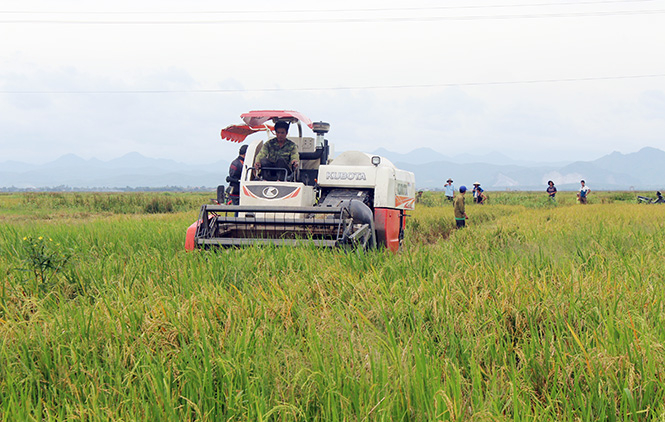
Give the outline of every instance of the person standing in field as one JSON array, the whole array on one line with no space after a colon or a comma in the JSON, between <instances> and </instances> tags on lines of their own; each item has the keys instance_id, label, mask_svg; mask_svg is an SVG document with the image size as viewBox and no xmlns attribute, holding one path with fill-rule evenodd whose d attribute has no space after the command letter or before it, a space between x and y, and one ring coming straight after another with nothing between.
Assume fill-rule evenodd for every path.
<instances>
[{"instance_id":1,"label":"person standing in field","mask_svg":"<svg viewBox=\"0 0 665 422\"><path fill-rule=\"evenodd\" d=\"M557 190L552 180L548 181L548 186L546 190L547 193L551 202L556 202L555 196L557 192Z\"/></svg>"},{"instance_id":2,"label":"person standing in field","mask_svg":"<svg viewBox=\"0 0 665 422\"><path fill-rule=\"evenodd\" d=\"M445 190L445 194L446 198L449 202L453 202L454 196L454 191L453 180L449 178L444 186Z\"/></svg>"},{"instance_id":3,"label":"person standing in field","mask_svg":"<svg viewBox=\"0 0 665 422\"><path fill-rule=\"evenodd\" d=\"M480 183L476 181L473 185L473 192L474 202L475 202L479 204L483 204L485 201L486 197L484 193L484 190L480 187Z\"/></svg>"},{"instance_id":4,"label":"person standing in field","mask_svg":"<svg viewBox=\"0 0 665 422\"><path fill-rule=\"evenodd\" d=\"M585 180L581 180L581 186L580 190L577 195L579 200L580 204L587 204L588 196L589 192L591 191L589 187L585 185Z\"/></svg>"},{"instance_id":5,"label":"person standing in field","mask_svg":"<svg viewBox=\"0 0 665 422\"><path fill-rule=\"evenodd\" d=\"M231 189L229 193L229 199L231 205L239 205L240 185L240 180L245 157L247 149L247 144L240 147L238 156L230 165L229 172L229 176L227 176L226 181L228 182Z\"/></svg>"},{"instance_id":6,"label":"person standing in field","mask_svg":"<svg viewBox=\"0 0 665 422\"><path fill-rule=\"evenodd\" d=\"M467 189L463 184L459 189L459 193L454 199L454 215L457 229L465 227L465 222L468 217L465 211L465 207L464 196Z\"/></svg>"}]
</instances>

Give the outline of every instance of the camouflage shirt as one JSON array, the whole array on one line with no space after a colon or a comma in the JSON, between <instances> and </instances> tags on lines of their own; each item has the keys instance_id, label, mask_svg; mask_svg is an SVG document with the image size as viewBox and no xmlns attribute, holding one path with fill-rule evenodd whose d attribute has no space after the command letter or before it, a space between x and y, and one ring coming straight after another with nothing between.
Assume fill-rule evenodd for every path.
<instances>
[{"instance_id":1,"label":"camouflage shirt","mask_svg":"<svg viewBox=\"0 0 665 422\"><path fill-rule=\"evenodd\" d=\"M271 162L275 162L280 158L286 159L287 163L291 163L294 160L299 161L299 155L297 146L293 141L286 139L281 149L276 138L273 138L264 143L255 161L260 161L261 159L266 158Z\"/></svg>"}]
</instances>

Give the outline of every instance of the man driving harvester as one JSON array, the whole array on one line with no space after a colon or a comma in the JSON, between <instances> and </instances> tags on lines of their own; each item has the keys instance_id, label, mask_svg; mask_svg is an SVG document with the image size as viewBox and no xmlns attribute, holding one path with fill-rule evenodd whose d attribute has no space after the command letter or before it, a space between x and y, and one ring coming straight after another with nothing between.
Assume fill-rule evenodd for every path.
<instances>
[{"instance_id":1,"label":"man driving harvester","mask_svg":"<svg viewBox=\"0 0 665 422\"><path fill-rule=\"evenodd\" d=\"M275 124L275 131L276 137L271 139L264 144L257 156L254 166L259 170L263 167L262 175L265 180L273 181L278 180L283 172L288 176L298 167L299 159L298 149L295 143L287 138L289 123L281 120ZM285 169L286 172L274 169Z\"/></svg>"}]
</instances>

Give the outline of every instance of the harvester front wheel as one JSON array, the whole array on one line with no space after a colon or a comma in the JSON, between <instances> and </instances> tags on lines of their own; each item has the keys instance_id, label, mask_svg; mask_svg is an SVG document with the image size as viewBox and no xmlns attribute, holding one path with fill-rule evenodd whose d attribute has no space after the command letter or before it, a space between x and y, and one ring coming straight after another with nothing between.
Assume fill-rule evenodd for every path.
<instances>
[{"instance_id":1,"label":"harvester front wheel","mask_svg":"<svg viewBox=\"0 0 665 422\"><path fill-rule=\"evenodd\" d=\"M361 201L351 200L344 204L342 213L344 224L341 239L341 244L353 247L351 248L366 250L376 247L376 232L374 226L373 214L370 208Z\"/></svg>"}]
</instances>

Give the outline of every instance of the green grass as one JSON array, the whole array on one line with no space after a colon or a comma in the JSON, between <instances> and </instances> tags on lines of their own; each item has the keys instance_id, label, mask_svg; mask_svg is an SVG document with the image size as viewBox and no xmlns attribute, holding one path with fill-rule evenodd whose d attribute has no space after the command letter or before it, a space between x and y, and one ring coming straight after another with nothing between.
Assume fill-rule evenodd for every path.
<instances>
[{"instance_id":1,"label":"green grass","mask_svg":"<svg viewBox=\"0 0 665 422\"><path fill-rule=\"evenodd\" d=\"M491 193L488 205L467 204L468 229L455 231L452 209L438 193L425 192L424 201L410 217L405 248L398 256L380 250L365 254L309 248L251 248L184 252L184 232L210 194L169 194L174 209L150 214L147 208L164 194L115 194L106 199L88 194L65 194L56 200L51 196L0 195L0 419L5 420L523 420L649 420L665 418L665 343L664 318L665 206L636 204L634 196L594 191L590 206L575 205L574 193L560 193L558 205L547 204L540 193ZM72 255L59 271L46 269L47 282L42 282L29 267L25 239L41 238L50 240L39 253L54 260Z\"/></svg>"}]
</instances>

